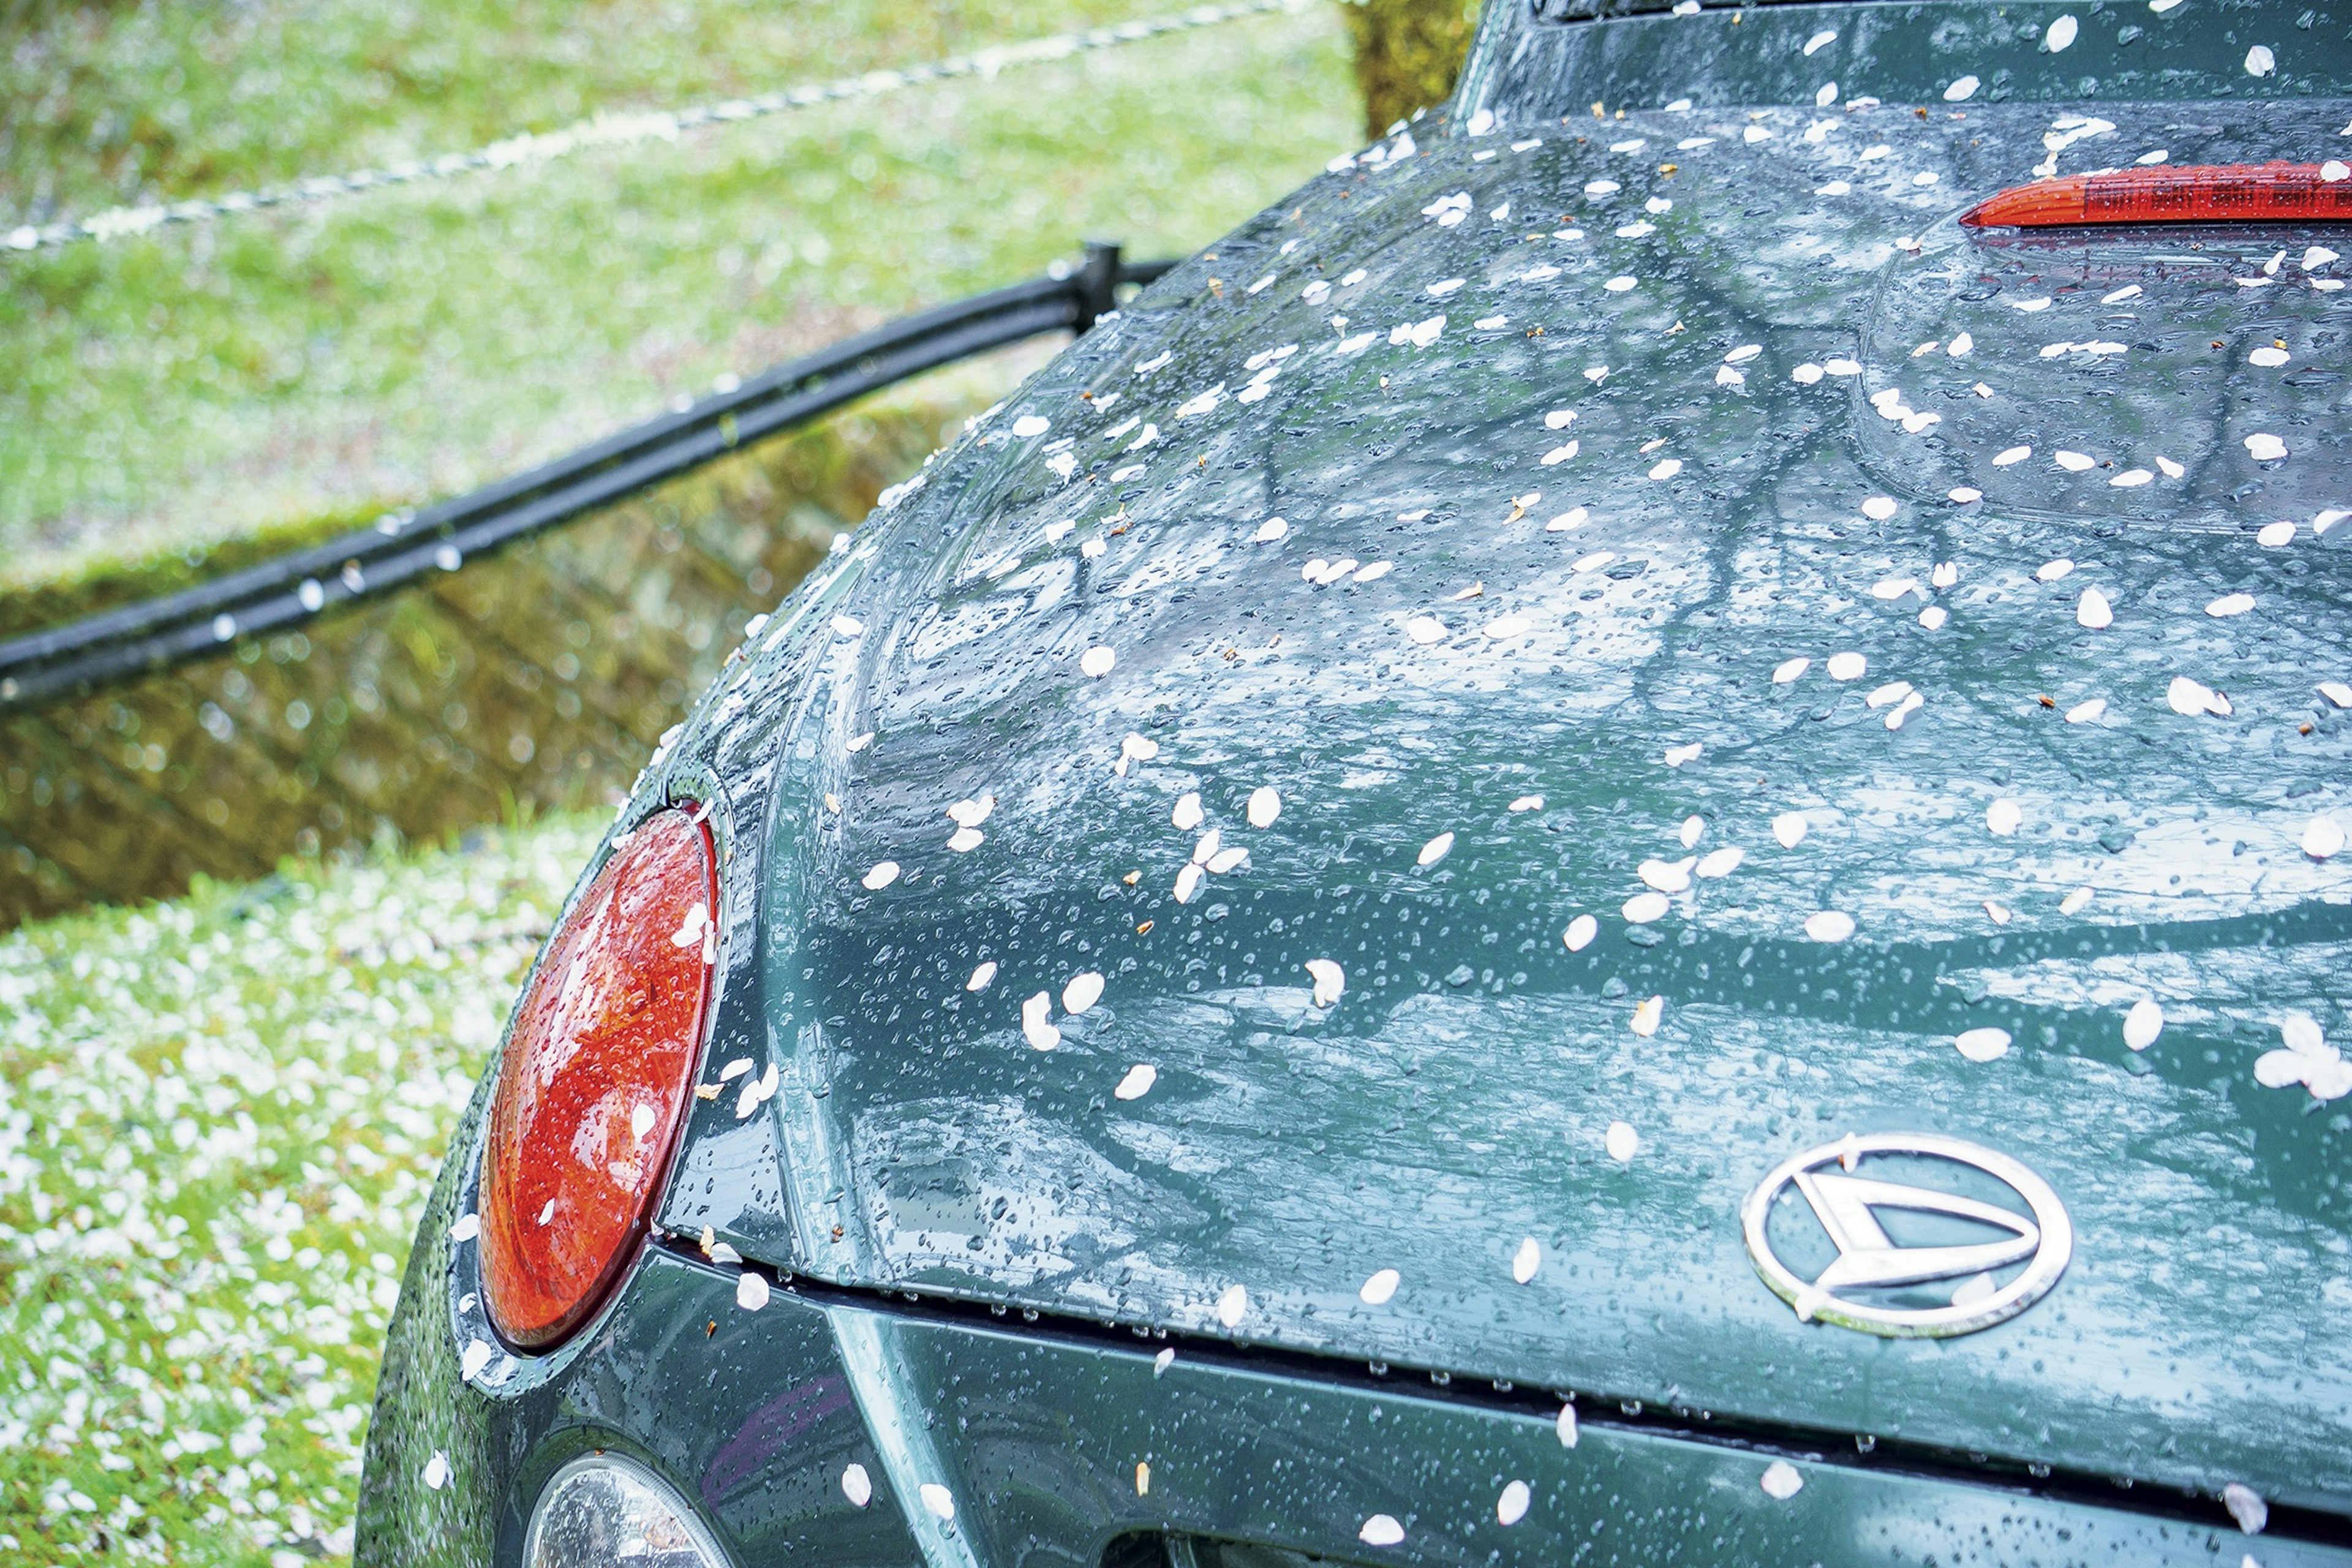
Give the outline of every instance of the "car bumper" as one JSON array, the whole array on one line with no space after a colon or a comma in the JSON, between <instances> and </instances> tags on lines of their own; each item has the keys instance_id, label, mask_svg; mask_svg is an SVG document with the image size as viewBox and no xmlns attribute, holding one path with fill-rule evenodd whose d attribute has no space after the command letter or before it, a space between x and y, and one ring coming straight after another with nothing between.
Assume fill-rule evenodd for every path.
<instances>
[{"instance_id":1,"label":"car bumper","mask_svg":"<svg viewBox=\"0 0 2352 1568\"><path fill-rule=\"evenodd\" d=\"M810 1563L972 1568L1038 1559L1083 1566L1133 1532L1250 1542L1355 1562L1734 1563L2229 1563L2253 1547L2263 1564L2352 1563L2352 1551L2273 1534L2253 1542L2193 1517L2104 1505L2104 1500L1916 1473L1853 1450L1762 1447L1705 1429L1704 1413L1679 1413L1680 1430L1642 1413L1588 1405L1570 1446L1541 1396L1189 1345L1163 1363L1161 1341L818 1289L775 1290L757 1310L738 1304L739 1270L650 1246L598 1321L550 1357L493 1360L463 1380L461 1342L476 1334L470 1246L447 1238L462 1194L446 1173L425 1219L388 1343L362 1488L356 1562L367 1568L520 1563L532 1501L559 1468L593 1448L629 1454L689 1500L734 1564ZM1525 1516L1506 1523L1501 1500L1514 1481L1527 1485ZM871 1481L862 1507L842 1482L853 1464Z\"/></svg>"}]
</instances>

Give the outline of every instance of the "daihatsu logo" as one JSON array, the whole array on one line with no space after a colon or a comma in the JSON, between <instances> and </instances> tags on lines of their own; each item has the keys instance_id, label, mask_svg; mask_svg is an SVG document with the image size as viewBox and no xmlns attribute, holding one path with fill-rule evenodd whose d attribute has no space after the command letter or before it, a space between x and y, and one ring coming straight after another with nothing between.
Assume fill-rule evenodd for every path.
<instances>
[{"instance_id":1,"label":"daihatsu logo","mask_svg":"<svg viewBox=\"0 0 2352 1568\"><path fill-rule=\"evenodd\" d=\"M2071 1257L2073 1236L2068 1215L2049 1184L2011 1158L1965 1142L1934 1134L1856 1134L1791 1158L1776 1168L1749 1194L1741 1210L1748 1250L1765 1282L1793 1307L1801 1321L1825 1322L1889 1337L1947 1337L1982 1330L2023 1311L2055 1285Z\"/></svg>"}]
</instances>

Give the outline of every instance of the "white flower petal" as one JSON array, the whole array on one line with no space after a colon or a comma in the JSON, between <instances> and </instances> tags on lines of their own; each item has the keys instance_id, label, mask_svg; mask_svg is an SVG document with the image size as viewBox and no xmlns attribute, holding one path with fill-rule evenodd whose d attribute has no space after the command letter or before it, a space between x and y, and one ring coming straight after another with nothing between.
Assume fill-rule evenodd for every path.
<instances>
[{"instance_id":1,"label":"white flower petal","mask_svg":"<svg viewBox=\"0 0 2352 1568\"><path fill-rule=\"evenodd\" d=\"M1610 1158L1621 1163L1630 1163L1638 1152L1640 1143L1638 1133L1630 1124L1622 1121L1612 1121L1606 1130L1604 1136L1604 1147Z\"/></svg>"},{"instance_id":2,"label":"white flower petal","mask_svg":"<svg viewBox=\"0 0 2352 1568\"><path fill-rule=\"evenodd\" d=\"M1022 1026L1024 1038L1033 1048L1041 1051L1054 1050L1061 1042L1061 1032L1050 1020L1052 999L1049 992L1040 991L1024 1002L1022 1007Z\"/></svg>"},{"instance_id":3,"label":"white flower petal","mask_svg":"<svg viewBox=\"0 0 2352 1568\"><path fill-rule=\"evenodd\" d=\"M2013 1039L2008 1031L1996 1027L1986 1026L1967 1030L1958 1036L1954 1043L1960 1055L1972 1063L1987 1063L2004 1056L2011 1047Z\"/></svg>"},{"instance_id":4,"label":"white flower petal","mask_svg":"<svg viewBox=\"0 0 2352 1568\"><path fill-rule=\"evenodd\" d=\"M1843 942L1853 935L1856 924L1850 915L1839 910L1821 910L1808 917L1804 923L1805 933L1812 940L1827 943Z\"/></svg>"},{"instance_id":5,"label":"white flower petal","mask_svg":"<svg viewBox=\"0 0 2352 1568\"><path fill-rule=\"evenodd\" d=\"M1062 1000L1065 1010L1071 1015L1082 1015L1089 1010L1099 1001L1105 986L1104 976L1097 972L1087 971L1075 975L1065 986Z\"/></svg>"}]
</instances>

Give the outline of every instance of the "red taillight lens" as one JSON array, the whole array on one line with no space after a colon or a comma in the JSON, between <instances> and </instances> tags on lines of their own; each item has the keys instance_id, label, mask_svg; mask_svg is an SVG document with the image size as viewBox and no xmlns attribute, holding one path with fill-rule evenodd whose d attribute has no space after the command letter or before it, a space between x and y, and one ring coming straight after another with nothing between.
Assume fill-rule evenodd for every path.
<instances>
[{"instance_id":1,"label":"red taillight lens","mask_svg":"<svg viewBox=\"0 0 2352 1568\"><path fill-rule=\"evenodd\" d=\"M2156 167L2055 179L2003 191L1964 214L1959 221L1969 226L2050 226L2090 225L2352 220L2352 180L2342 163L2320 165L2273 162L2267 164Z\"/></svg>"},{"instance_id":2,"label":"red taillight lens","mask_svg":"<svg viewBox=\"0 0 2352 1568\"><path fill-rule=\"evenodd\" d=\"M709 832L675 808L648 818L613 853L552 940L511 1029L492 1100L480 1186L480 1255L485 1301L493 1324L510 1343L530 1350L554 1344L590 1315L628 1262L669 1161L695 1068L707 993L715 890Z\"/></svg>"}]
</instances>

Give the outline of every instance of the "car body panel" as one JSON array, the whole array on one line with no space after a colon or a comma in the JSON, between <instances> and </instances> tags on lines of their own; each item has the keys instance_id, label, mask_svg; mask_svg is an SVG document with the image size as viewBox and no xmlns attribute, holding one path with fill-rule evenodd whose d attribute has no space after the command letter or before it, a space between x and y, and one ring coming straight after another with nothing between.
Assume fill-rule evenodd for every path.
<instances>
[{"instance_id":1,"label":"car body panel","mask_svg":"<svg viewBox=\"0 0 2352 1568\"><path fill-rule=\"evenodd\" d=\"M760 921L774 1131L703 1113L742 1169L781 1143L789 1193L739 1213L723 1181L667 1218L814 1277L1216 1332L1223 1293L1246 1289L1241 1340L1922 1442L2212 1491L2241 1479L2311 1507L2352 1505L2338 1117L2250 1076L2290 1008L2330 1018L2351 922L2341 869L2296 847L2312 813L2341 805L2347 731L2315 687L2348 662L2336 534L2308 532L2346 472L2332 370L2283 391L2231 374L2202 418L2177 417L2218 312L2231 311L2228 360L2280 335L2325 356L2345 308L2298 272L2267 292L2165 269L2177 236L2025 247L1964 235L1953 215L2042 157L2046 104L1971 104L1964 122L1869 109L1809 143L1812 110L1627 113L1597 139L1437 138L1406 167L1334 174L1187 266L1029 385L860 539L877 561L815 637L793 716L743 721L777 755ZM1736 1219L1745 1191L1780 1159L1848 1131L1957 1134L2019 1158L2058 1187L2080 1236L2065 1281L2018 1321L1961 1342L1893 1344L1797 1320L1757 1280ZM2006 321L2066 338L2105 332L2118 268L2198 303L2190 326L2143 317L2126 355L2050 364ZM2014 479L1982 453L1994 438L2185 468L2146 494L2038 463ZM1747 859L1648 926L1626 921L1639 868L1731 845ZM2203 140L2167 104L2104 103L2109 148L2164 139L2180 163L2235 156L2244 126ZM1978 321L1989 349L1919 369L1886 345L1925 316ZM2341 103L2272 109L2265 144L2309 159L2333 147ZM1882 430L1874 374L1951 416L1954 436ZM1180 904L1173 883L1209 826L1250 858ZM2173 1020L2149 1051L2126 1048L2120 1019L2145 994ZM950 850L951 802L994 795L977 849ZM1395 562L1380 582L1304 582L1306 562ZM2231 718L2171 710L2177 676L2227 694ZM1964 1060L1955 1036L1997 1026L2017 1043L1999 1063ZM2007 501L1956 506L1928 484L1965 470ZM2129 609L2095 640L2076 616L2086 585ZM2294 455L2265 467L2242 447L2251 422L2282 430ZM1031 1049L1021 1004L1043 992L1060 1045ZM1082 972L1107 976L1103 1002L1073 1018L1060 994ZM1311 1006L1311 959L1345 969L1339 1005ZM2259 547L2251 522L2301 516L2299 549ZM1866 374L1793 383L1794 368L1854 355ZM1808 938L1823 909L1860 922L1847 944ZM1380 1309L1356 1293L1382 1267L1407 1287ZM1642 1140L1630 1166L1602 1152L1616 1121ZM1664 177L1651 149L1711 133ZM1267 829L1243 817L1261 785L1284 803ZM2297 237L2222 245L2239 267ZM1139 1064L1159 1076L1139 1101L1112 1096ZM1811 836L1784 849L1770 823L1793 809ZM1602 934L1571 953L1562 931L1589 913ZM2232 620L2202 610L2234 592L2261 607ZM1048 465L1068 437L1084 460L1066 482ZM1184 831L1171 811L1196 790L1208 817ZM1523 1285L1510 1265L1529 1237L1544 1261ZM1650 996L1665 998L1654 1036L1628 1026ZM2070 725L2065 711L2103 695L2111 717ZM1388 333L1445 314L1426 347ZM1836 653L1864 656L1861 679L1823 673ZM1471 222L1424 211L1460 190Z\"/></svg>"},{"instance_id":2,"label":"car body panel","mask_svg":"<svg viewBox=\"0 0 2352 1568\"><path fill-rule=\"evenodd\" d=\"M2091 11L2064 0L1983 5L1848 0L1833 4L1752 4L1672 16L1666 5L1611 5L1607 26L1546 25L1526 6L1488 6L1454 105L1461 121L1483 107L1520 126L1601 102L1606 109L1658 107L1685 96L1699 107L1812 104L1823 83L1837 83L1839 105L1866 95L1940 112L2000 101L2044 100L2093 110L2115 101L2245 103L2343 95L2352 68L2342 37L2348 18L2342 5L2285 8L2259 0L2226 0L2153 13L2140 5L2111 5ZM2272 51L2272 69L2257 77L2243 63L2255 46ZM2063 16L2075 22L2069 42L2053 50L2050 28ZM1979 88L1948 102L1946 95L1963 76L1976 78Z\"/></svg>"},{"instance_id":3,"label":"car body panel","mask_svg":"<svg viewBox=\"0 0 2352 1568\"><path fill-rule=\"evenodd\" d=\"M564 1463L591 1449L627 1453L691 1500L734 1563L816 1559L854 1568L937 1568L1095 1563L1120 1535L1180 1533L1363 1564L1390 1559L1362 1539L1375 1514L1395 1520L1413 1561L1469 1565L1509 1556L1564 1563L2211 1563L2234 1548L2228 1526L1914 1473L1865 1454L1755 1445L1660 1428L1588 1406L1566 1444L1556 1415L1532 1399L1391 1386L1189 1344L1173 1354L1059 1328L1018 1329L828 1294L778 1289L757 1311L738 1304L738 1273L656 1247L646 1252L626 1291L543 1376L466 1392L462 1415L440 1398L394 1443L373 1448L360 1560L415 1564L518 1561L530 1500ZM403 1343L386 1367L394 1393L457 1388L455 1343ZM2273 1537L2262 1545L2268 1568L2352 1562L2342 1550ZM461 1279L469 1272L458 1246L432 1237L417 1249ZM1496 1504L1514 1480L1528 1489L1525 1515L1505 1525ZM1762 1478L1778 1464L1800 1483L1787 1497L1766 1491ZM862 1504L843 1485L851 1464L869 1489ZM449 1461L439 1487L421 1479L436 1454Z\"/></svg>"},{"instance_id":4,"label":"car body panel","mask_svg":"<svg viewBox=\"0 0 2352 1568\"><path fill-rule=\"evenodd\" d=\"M488 1342L473 1241L452 1239L449 1227L473 1203L464 1167L452 1164L426 1209L385 1353L360 1501L355 1561L415 1568L468 1568L520 1563L530 1507L544 1484L568 1461L591 1449L617 1448L644 1463L692 1501L740 1563L766 1563L812 1556L844 1568L911 1568L926 1559L900 1510L852 1504L840 1484L845 1467L859 1462L878 1478L885 1472L824 1312L778 1296L779 1310L757 1315L739 1309L736 1275L652 1247L640 1254L626 1283L574 1339L547 1356L492 1355L467 1376L466 1347ZM459 1130L461 1139L478 1131L478 1102Z\"/></svg>"}]
</instances>

